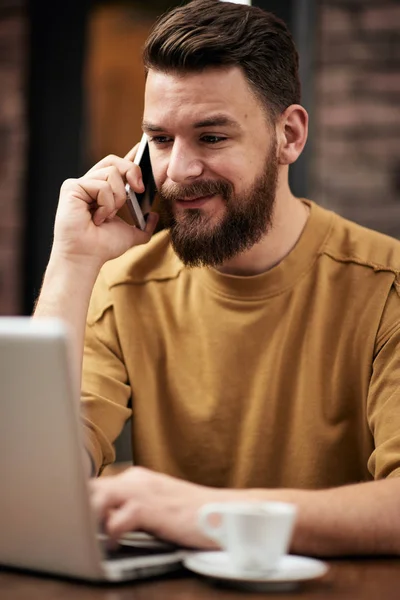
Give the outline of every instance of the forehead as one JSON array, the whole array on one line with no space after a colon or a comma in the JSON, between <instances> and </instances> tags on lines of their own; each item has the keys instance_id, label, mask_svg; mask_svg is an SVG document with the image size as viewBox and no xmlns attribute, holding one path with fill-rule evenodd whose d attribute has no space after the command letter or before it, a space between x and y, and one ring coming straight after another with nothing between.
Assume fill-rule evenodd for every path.
<instances>
[{"instance_id":1,"label":"forehead","mask_svg":"<svg viewBox=\"0 0 400 600\"><path fill-rule=\"evenodd\" d=\"M209 116L213 113L223 113L242 125L250 121L264 117L264 112L240 69L236 66L227 68L210 68L197 73L177 74L150 70L147 77L145 95L144 121L159 124L168 127L172 124L200 120Z\"/></svg>"}]
</instances>

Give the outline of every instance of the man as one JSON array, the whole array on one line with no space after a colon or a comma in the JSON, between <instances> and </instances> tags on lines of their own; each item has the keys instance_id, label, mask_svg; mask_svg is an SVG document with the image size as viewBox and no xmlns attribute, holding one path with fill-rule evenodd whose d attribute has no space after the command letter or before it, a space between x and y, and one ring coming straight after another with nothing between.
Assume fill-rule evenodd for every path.
<instances>
[{"instance_id":1,"label":"man","mask_svg":"<svg viewBox=\"0 0 400 600\"><path fill-rule=\"evenodd\" d=\"M195 524L198 507L209 501L277 499L297 503L299 514L291 551L305 554L400 553L400 443L399 374L400 307L399 290L400 243L352 224L306 200L295 198L288 186L288 168L300 155L307 138L307 113L301 105L297 54L286 26L271 14L248 6L199 0L172 11L157 23L143 51L147 75L143 129L149 135L152 165L168 229L151 238L158 217L150 213L145 233L130 227L115 215L125 201L125 181L136 191L143 191L140 169L132 164L135 148L124 158L108 156L83 177L63 183L56 220L54 244L35 315L61 316L72 326L76 372L81 373L84 351L82 393L89 455L96 474L114 459L112 444L131 412L127 407L132 400L134 467L116 478L106 478L91 482L93 505L111 535L135 528L190 546L212 547Z\"/></svg>"}]
</instances>

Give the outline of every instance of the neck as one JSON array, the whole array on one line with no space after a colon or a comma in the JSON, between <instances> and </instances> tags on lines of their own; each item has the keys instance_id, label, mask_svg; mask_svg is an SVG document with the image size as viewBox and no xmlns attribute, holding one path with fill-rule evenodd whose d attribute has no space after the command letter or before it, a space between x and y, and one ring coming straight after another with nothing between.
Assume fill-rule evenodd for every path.
<instances>
[{"instance_id":1,"label":"neck","mask_svg":"<svg viewBox=\"0 0 400 600\"><path fill-rule=\"evenodd\" d=\"M218 269L221 273L240 276L248 276L260 274L267 271L282 261L293 249L301 235L309 215L309 208L291 193L286 177L285 184L278 184L273 217L272 226L261 240L249 250L238 255L221 265Z\"/></svg>"}]
</instances>

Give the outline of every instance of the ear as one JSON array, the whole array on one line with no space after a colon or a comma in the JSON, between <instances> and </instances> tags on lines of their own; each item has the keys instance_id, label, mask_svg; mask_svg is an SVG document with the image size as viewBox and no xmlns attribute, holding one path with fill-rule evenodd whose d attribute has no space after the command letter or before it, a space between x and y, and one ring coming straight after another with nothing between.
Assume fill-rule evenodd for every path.
<instances>
[{"instance_id":1,"label":"ear","mask_svg":"<svg viewBox=\"0 0 400 600\"><path fill-rule=\"evenodd\" d=\"M282 114L277 125L277 135L279 142L279 147L278 156L279 164L286 165L294 163L301 153L306 143L308 132L308 112L300 105L295 104L289 106Z\"/></svg>"}]
</instances>

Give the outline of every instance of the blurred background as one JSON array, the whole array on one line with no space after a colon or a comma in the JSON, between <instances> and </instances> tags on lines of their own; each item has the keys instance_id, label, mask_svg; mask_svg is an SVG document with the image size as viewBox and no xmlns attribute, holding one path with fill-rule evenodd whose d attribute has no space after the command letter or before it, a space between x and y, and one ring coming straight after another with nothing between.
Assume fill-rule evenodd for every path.
<instances>
[{"instance_id":1,"label":"blurred background","mask_svg":"<svg viewBox=\"0 0 400 600\"><path fill-rule=\"evenodd\" d=\"M60 185L67 177L79 177L95 162L109 153L124 154L139 140L143 101L144 77L140 55L142 45L156 16L178 3L171 0L80 1L0 0L0 314L30 314L39 291L51 247L53 225ZM294 36L300 54L304 104L311 116L310 138L304 155L291 171L291 184L295 194L308 197L362 224L400 238L400 3L396 0L253 0L253 4L274 12L286 21Z\"/></svg>"}]
</instances>

